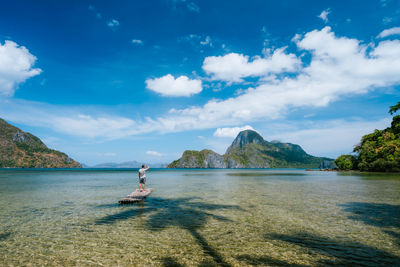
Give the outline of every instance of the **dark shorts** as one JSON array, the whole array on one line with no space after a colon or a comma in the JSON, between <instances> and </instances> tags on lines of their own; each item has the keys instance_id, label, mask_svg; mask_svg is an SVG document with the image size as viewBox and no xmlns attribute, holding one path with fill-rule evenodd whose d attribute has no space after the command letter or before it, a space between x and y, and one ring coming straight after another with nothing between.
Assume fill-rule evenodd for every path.
<instances>
[{"instance_id":1,"label":"dark shorts","mask_svg":"<svg viewBox=\"0 0 400 267\"><path fill-rule=\"evenodd\" d=\"M146 180L146 178L139 178L139 183L141 184L145 184Z\"/></svg>"}]
</instances>

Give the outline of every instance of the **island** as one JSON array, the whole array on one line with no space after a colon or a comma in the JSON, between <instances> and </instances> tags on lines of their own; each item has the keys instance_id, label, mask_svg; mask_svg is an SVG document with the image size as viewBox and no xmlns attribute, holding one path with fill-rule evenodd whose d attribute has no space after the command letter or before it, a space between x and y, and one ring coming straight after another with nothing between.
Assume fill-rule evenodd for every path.
<instances>
[{"instance_id":1,"label":"island","mask_svg":"<svg viewBox=\"0 0 400 267\"><path fill-rule=\"evenodd\" d=\"M225 154L221 155L211 150L205 149L200 151L190 150L185 151L180 159L174 161L168 165L168 168L335 168L334 160L326 157L317 157L307 154L298 144L282 143L277 141L267 142L260 134L253 130L244 130L239 133L232 143L227 149Z\"/></svg>"}]
</instances>

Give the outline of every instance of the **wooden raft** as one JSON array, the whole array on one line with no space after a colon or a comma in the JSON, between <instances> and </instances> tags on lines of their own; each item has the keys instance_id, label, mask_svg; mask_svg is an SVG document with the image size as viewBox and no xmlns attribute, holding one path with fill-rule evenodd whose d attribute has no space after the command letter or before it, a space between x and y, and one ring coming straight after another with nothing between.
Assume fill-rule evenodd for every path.
<instances>
[{"instance_id":1,"label":"wooden raft","mask_svg":"<svg viewBox=\"0 0 400 267\"><path fill-rule=\"evenodd\" d=\"M119 199L119 204L126 204L133 203L137 202L142 201L148 196L151 194L152 190L152 188L148 188L141 192L137 189L125 197L120 200Z\"/></svg>"}]
</instances>

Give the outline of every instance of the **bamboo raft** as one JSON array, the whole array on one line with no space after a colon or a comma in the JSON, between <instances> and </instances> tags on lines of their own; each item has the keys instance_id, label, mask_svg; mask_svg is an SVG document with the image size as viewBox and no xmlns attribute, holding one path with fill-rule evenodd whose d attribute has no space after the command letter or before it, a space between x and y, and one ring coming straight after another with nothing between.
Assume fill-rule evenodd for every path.
<instances>
[{"instance_id":1,"label":"bamboo raft","mask_svg":"<svg viewBox=\"0 0 400 267\"><path fill-rule=\"evenodd\" d=\"M137 202L142 201L148 196L151 194L152 190L152 188L148 188L141 192L137 189L125 197L120 200L119 199L119 204L128 204Z\"/></svg>"}]
</instances>

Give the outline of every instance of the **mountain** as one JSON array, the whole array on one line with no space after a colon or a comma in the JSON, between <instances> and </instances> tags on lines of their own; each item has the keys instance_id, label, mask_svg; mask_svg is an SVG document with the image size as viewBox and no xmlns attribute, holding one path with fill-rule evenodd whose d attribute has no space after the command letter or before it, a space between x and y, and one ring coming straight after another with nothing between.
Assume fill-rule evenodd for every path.
<instances>
[{"instance_id":1,"label":"mountain","mask_svg":"<svg viewBox=\"0 0 400 267\"><path fill-rule=\"evenodd\" d=\"M92 166L87 166L87 168L141 168L142 163L135 161L128 161L130 162L116 163L111 162L109 163L103 163Z\"/></svg>"},{"instance_id":2,"label":"mountain","mask_svg":"<svg viewBox=\"0 0 400 267\"><path fill-rule=\"evenodd\" d=\"M333 161L333 159L317 157L312 156L306 153L299 145L288 143L282 143L277 141L271 142L266 141L256 132L252 130L246 130L239 133L238 135L229 147L223 156L211 150L194 151L190 150L185 151L180 159L174 161L167 166L170 168L316 168L320 167L322 163L326 164Z\"/></svg>"},{"instance_id":3,"label":"mountain","mask_svg":"<svg viewBox=\"0 0 400 267\"><path fill-rule=\"evenodd\" d=\"M0 119L0 167L41 168L82 168L81 164L75 161L62 152L48 148L39 138L18 128L13 126L2 119Z\"/></svg>"}]
</instances>

